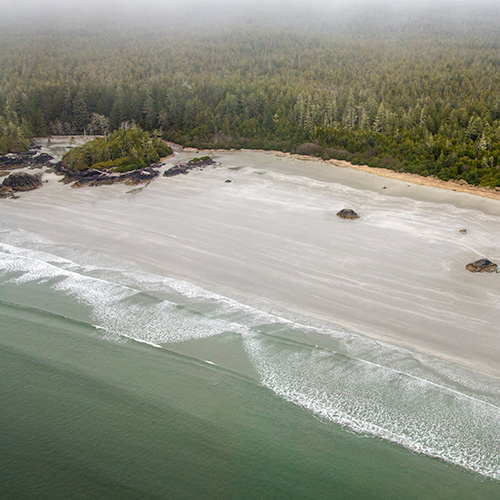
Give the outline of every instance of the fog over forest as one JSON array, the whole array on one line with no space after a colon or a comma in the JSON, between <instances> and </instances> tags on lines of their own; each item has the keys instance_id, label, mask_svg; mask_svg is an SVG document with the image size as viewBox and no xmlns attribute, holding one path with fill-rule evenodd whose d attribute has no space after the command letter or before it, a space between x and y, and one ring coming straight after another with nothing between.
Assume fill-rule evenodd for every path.
<instances>
[{"instance_id":1,"label":"fog over forest","mask_svg":"<svg viewBox=\"0 0 500 500\"><path fill-rule=\"evenodd\" d=\"M168 140L196 147L275 149L437 177L443 180L455 179L477 185L500 187L500 4L489 0L475 2L379 0L290 2L261 0L251 4L240 1L216 0L182 2L149 0L83 2L51 0L47 2L3 2L0 30L0 153L25 149L33 136L111 132L131 123Z\"/></svg>"},{"instance_id":2,"label":"fog over forest","mask_svg":"<svg viewBox=\"0 0 500 500\"><path fill-rule=\"evenodd\" d=\"M70 0L50 0L43 2L36 0L2 0L0 4L2 11L0 25L26 19L32 19L42 22L64 19L68 22L76 23L91 20L111 23L119 20L134 23L145 21L152 23L200 22L204 24L215 22L249 23L254 22L307 25L311 23L315 25L341 24L342 20L338 16L371 18L374 22L378 20L389 21L388 17L399 23L404 22L413 17L425 17L438 15L440 20L461 18L465 22L471 17L491 20L491 16L498 18L498 2L494 0L459 1L443 0L311 0L307 2L300 0L287 1L283 0L259 0L249 3L242 0L140 0L88 0L84 1Z\"/></svg>"}]
</instances>

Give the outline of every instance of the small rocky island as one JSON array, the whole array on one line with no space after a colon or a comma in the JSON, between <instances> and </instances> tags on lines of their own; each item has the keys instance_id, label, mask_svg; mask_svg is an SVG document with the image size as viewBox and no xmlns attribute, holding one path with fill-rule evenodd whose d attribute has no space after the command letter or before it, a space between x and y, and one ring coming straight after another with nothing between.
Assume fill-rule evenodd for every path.
<instances>
[{"instance_id":1,"label":"small rocky island","mask_svg":"<svg viewBox=\"0 0 500 500\"><path fill-rule=\"evenodd\" d=\"M360 218L360 217L354 210L350 209L341 209L336 215L340 218L345 219L352 220Z\"/></svg>"},{"instance_id":2,"label":"small rocky island","mask_svg":"<svg viewBox=\"0 0 500 500\"><path fill-rule=\"evenodd\" d=\"M468 271L476 273L477 272L487 272L491 273L496 272L498 273L498 264L494 263L487 259L480 259L472 263L467 264L465 267Z\"/></svg>"},{"instance_id":3,"label":"small rocky island","mask_svg":"<svg viewBox=\"0 0 500 500\"><path fill-rule=\"evenodd\" d=\"M150 181L159 175L158 168L162 165L159 159L171 155L173 150L160 138L151 136L140 128L135 126L125 129L121 129L106 137L97 138L71 150L54 167L55 174L64 175L63 182L72 183L72 187L108 185L118 183L124 183L134 185Z\"/></svg>"}]
</instances>

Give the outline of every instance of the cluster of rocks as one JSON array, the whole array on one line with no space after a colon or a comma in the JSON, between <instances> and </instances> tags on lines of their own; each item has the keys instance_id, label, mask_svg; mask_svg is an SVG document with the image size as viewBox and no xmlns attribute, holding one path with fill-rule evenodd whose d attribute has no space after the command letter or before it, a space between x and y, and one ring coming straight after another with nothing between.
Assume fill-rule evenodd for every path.
<instances>
[{"instance_id":1,"label":"cluster of rocks","mask_svg":"<svg viewBox=\"0 0 500 500\"><path fill-rule=\"evenodd\" d=\"M5 177L0 187L0 198L14 197L17 192L23 192L39 188L42 184L42 173L33 175L23 172L19 172L11 173L12 170L27 168L40 168L50 166L54 158L48 154L40 152L40 146L34 146L27 151L19 153L10 153L0 156L0 177Z\"/></svg>"},{"instance_id":2,"label":"cluster of rocks","mask_svg":"<svg viewBox=\"0 0 500 500\"><path fill-rule=\"evenodd\" d=\"M46 166L50 166L52 161L54 158L50 155L46 153L40 153L40 146L34 146L25 152L19 153L11 153L1 156L0 157L0 170L10 170L24 168L40 168Z\"/></svg>"},{"instance_id":3,"label":"cluster of rocks","mask_svg":"<svg viewBox=\"0 0 500 500\"><path fill-rule=\"evenodd\" d=\"M128 185L136 185L151 181L159 175L158 169L162 163L154 164L150 166L124 173L119 173L89 168L81 170L76 170L69 168L65 162L61 161L53 166L53 170L56 174L64 176L62 180L65 183L73 183L71 187L94 186L109 185L119 183L124 183Z\"/></svg>"},{"instance_id":4,"label":"cluster of rocks","mask_svg":"<svg viewBox=\"0 0 500 500\"><path fill-rule=\"evenodd\" d=\"M123 173L89 168L81 170L70 169L64 161L60 161L53 166L53 171L57 174L63 176L62 182L69 183L73 183L71 187L94 186L109 185L119 183L124 183L128 185L136 185L149 182L159 176L158 169L162 166L161 162L139 169ZM169 177L181 174L185 174L194 169L200 169L215 163L211 158L206 157L198 159L194 159L186 163L180 163L172 167L164 172L164 176Z\"/></svg>"},{"instance_id":5,"label":"cluster of rocks","mask_svg":"<svg viewBox=\"0 0 500 500\"><path fill-rule=\"evenodd\" d=\"M209 157L204 157L202 158L196 158L185 163L179 163L165 171L163 175L166 177L170 177L182 174L187 174L189 171L197 169L202 169L208 166L214 165L215 161Z\"/></svg>"}]
</instances>

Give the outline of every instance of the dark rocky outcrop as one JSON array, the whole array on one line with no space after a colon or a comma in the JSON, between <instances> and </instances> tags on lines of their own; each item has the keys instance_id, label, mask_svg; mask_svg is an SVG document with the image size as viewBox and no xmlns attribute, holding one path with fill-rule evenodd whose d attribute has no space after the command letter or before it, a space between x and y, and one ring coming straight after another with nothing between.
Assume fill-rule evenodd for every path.
<instances>
[{"instance_id":1,"label":"dark rocky outcrop","mask_svg":"<svg viewBox=\"0 0 500 500\"><path fill-rule=\"evenodd\" d=\"M50 155L46 153L41 153L37 155L32 157L31 161L33 166L49 166L54 158Z\"/></svg>"},{"instance_id":2,"label":"dark rocky outcrop","mask_svg":"<svg viewBox=\"0 0 500 500\"><path fill-rule=\"evenodd\" d=\"M229 179L228 179L224 181L226 182L224 183L230 183L233 181Z\"/></svg>"},{"instance_id":3,"label":"dark rocky outcrop","mask_svg":"<svg viewBox=\"0 0 500 500\"><path fill-rule=\"evenodd\" d=\"M474 272L490 272L488 273L497 272L498 274L498 265L494 263L487 259L480 259L472 263L467 264L465 267L467 271Z\"/></svg>"},{"instance_id":4,"label":"dark rocky outcrop","mask_svg":"<svg viewBox=\"0 0 500 500\"><path fill-rule=\"evenodd\" d=\"M109 185L117 183L124 183L128 185L135 185L151 181L159 175L156 164L152 166L146 167L128 172L120 173L90 169L78 170L70 169L62 160L53 167L54 172L65 177L61 180L66 183L74 183L71 187L96 186Z\"/></svg>"},{"instance_id":5,"label":"dark rocky outcrop","mask_svg":"<svg viewBox=\"0 0 500 500\"><path fill-rule=\"evenodd\" d=\"M52 170L57 174L63 176L62 182L67 183L73 183L72 187L94 186L109 185L117 183L124 183L128 185L136 185L149 182L159 176L158 168L162 167L163 163L159 162L146 167L123 173L115 172L108 170L101 170L90 168L79 170L71 168L63 161L60 161L54 165ZM207 157L195 159L185 163L181 163L171 168L164 173L166 177L180 174L184 174L193 169L206 167L215 163L213 160Z\"/></svg>"},{"instance_id":6,"label":"dark rocky outcrop","mask_svg":"<svg viewBox=\"0 0 500 500\"><path fill-rule=\"evenodd\" d=\"M201 158L196 158L191 160L186 163L179 163L165 171L163 175L166 177L171 177L182 174L187 174L190 170L201 169L214 164L216 162L209 157L203 157Z\"/></svg>"},{"instance_id":7,"label":"dark rocky outcrop","mask_svg":"<svg viewBox=\"0 0 500 500\"><path fill-rule=\"evenodd\" d=\"M354 210L350 209L342 209L336 214L339 218L352 220L360 218L360 217Z\"/></svg>"},{"instance_id":8,"label":"dark rocky outcrop","mask_svg":"<svg viewBox=\"0 0 500 500\"><path fill-rule=\"evenodd\" d=\"M21 172L9 174L9 176L3 180L3 186L11 189L14 191L27 191L39 188L42 184L42 175L40 174L32 175L27 173Z\"/></svg>"},{"instance_id":9,"label":"dark rocky outcrop","mask_svg":"<svg viewBox=\"0 0 500 500\"><path fill-rule=\"evenodd\" d=\"M29 167L34 168L39 168L45 166L49 166L54 158L50 155L45 153L39 153L39 147L34 147L25 152L19 153L10 153L0 157L0 165L1 169L16 169Z\"/></svg>"},{"instance_id":10,"label":"dark rocky outcrop","mask_svg":"<svg viewBox=\"0 0 500 500\"><path fill-rule=\"evenodd\" d=\"M459 232L462 234L467 234L467 229L463 228L464 229L460 229Z\"/></svg>"}]
</instances>

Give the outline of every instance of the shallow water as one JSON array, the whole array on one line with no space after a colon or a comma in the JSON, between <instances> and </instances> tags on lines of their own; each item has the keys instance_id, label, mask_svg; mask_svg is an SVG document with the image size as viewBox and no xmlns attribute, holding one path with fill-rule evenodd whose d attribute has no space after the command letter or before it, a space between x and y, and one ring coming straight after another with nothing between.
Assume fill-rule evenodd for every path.
<instances>
[{"instance_id":1,"label":"shallow water","mask_svg":"<svg viewBox=\"0 0 500 500\"><path fill-rule=\"evenodd\" d=\"M494 243L496 218L468 210L402 198L394 199L319 180L310 181L277 172L256 173L252 164L240 170L216 169L179 178L171 186L160 179L132 198L121 185L102 192L49 185L15 206L4 204L0 240L0 341L2 357L1 413L3 487L8 497L148 498L498 498L500 487L500 380L451 359L406 346L421 337L430 345L458 344L457 353L468 349L486 368L498 361L498 328L490 316L498 313L498 287L490 275L480 287L467 273L457 279L459 266L445 256L453 247L457 256ZM344 196L364 211L360 225L338 225L333 206L344 202ZM350 323L349 301L342 303L343 295L359 296L352 309L364 308L359 323L374 330L372 337L358 332ZM472 230L472 238L460 240L454 226L466 220ZM446 263L450 268L433 273L425 268L428 257ZM459 332L473 332L485 347L469 346ZM382 231L385 237L368 251L359 246ZM70 202L50 196L62 188L76 198ZM416 261L415 269L406 267L400 253L404 249ZM398 285L398 276L387 276L388 268L414 279ZM77 225L77 214L84 210L96 215ZM234 175L231 185L220 186L227 173ZM349 259L358 260L354 268L344 266ZM333 225L335 241L324 230ZM324 258L328 251L335 253L334 262ZM161 262L150 247L164 254ZM441 339L447 330L455 339ZM131 217L116 225L125 212ZM414 337L402 340L402 330ZM325 315L329 303L335 314ZM419 308L426 311L416 323ZM387 342L394 335L399 345ZM128 249L136 258L126 259Z\"/></svg>"}]
</instances>

